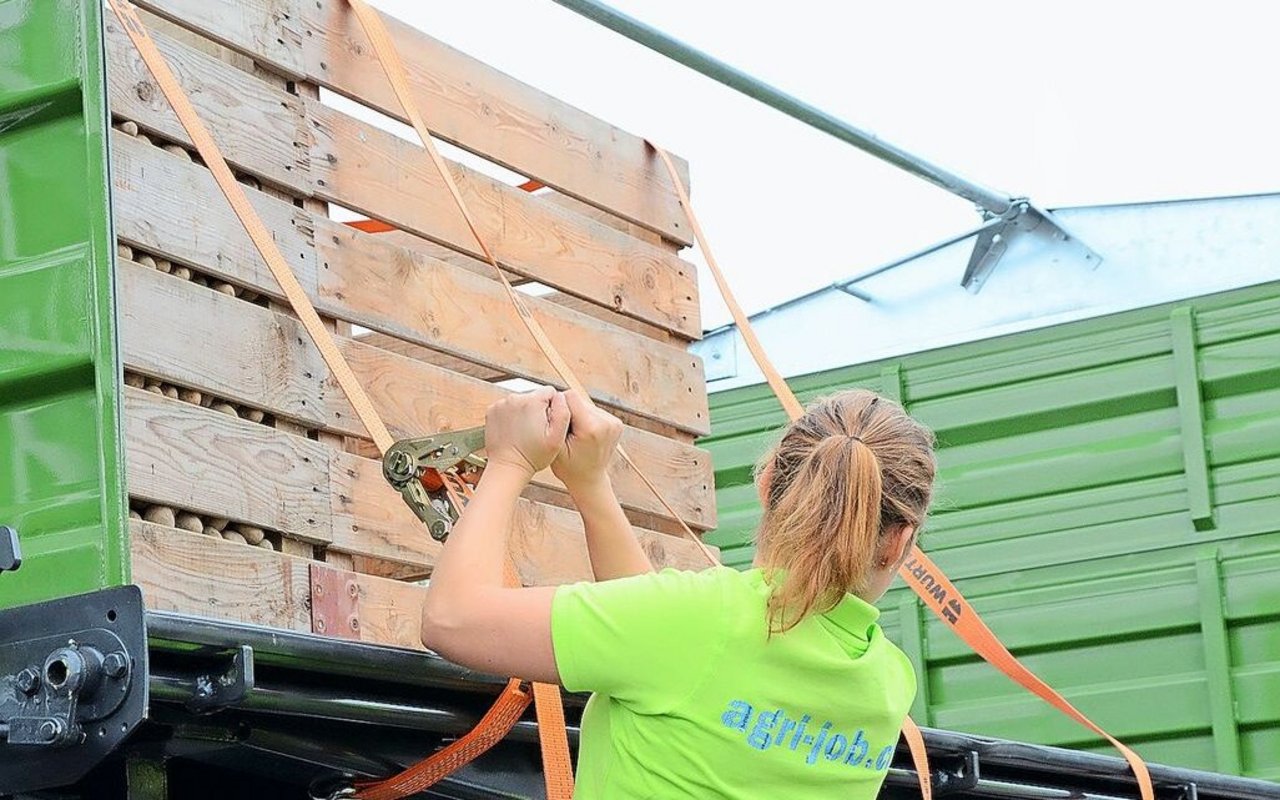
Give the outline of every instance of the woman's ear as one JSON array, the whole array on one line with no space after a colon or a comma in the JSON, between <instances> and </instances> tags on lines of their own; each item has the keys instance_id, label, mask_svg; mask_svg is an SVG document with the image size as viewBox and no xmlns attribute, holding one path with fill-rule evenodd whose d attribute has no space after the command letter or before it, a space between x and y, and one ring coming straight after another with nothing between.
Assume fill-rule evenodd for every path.
<instances>
[{"instance_id":1,"label":"woman's ear","mask_svg":"<svg viewBox=\"0 0 1280 800\"><path fill-rule=\"evenodd\" d=\"M768 506L767 501L769 494L774 471L774 465L771 461L757 472L755 480L758 498L762 507Z\"/></svg>"},{"instance_id":2,"label":"woman's ear","mask_svg":"<svg viewBox=\"0 0 1280 800\"><path fill-rule=\"evenodd\" d=\"M894 529L887 544L887 554L885 559L887 563L893 563L895 570L903 564L908 557L915 542L917 529L915 525L901 525Z\"/></svg>"}]
</instances>

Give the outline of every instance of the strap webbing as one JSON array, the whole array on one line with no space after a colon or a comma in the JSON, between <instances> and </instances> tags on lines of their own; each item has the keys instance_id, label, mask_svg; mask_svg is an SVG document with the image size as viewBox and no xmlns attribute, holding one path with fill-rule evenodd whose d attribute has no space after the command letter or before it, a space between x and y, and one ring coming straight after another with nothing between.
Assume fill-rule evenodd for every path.
<instances>
[{"instance_id":1,"label":"strap webbing","mask_svg":"<svg viewBox=\"0 0 1280 800\"><path fill-rule=\"evenodd\" d=\"M954 585L918 547L913 547L910 556L899 572L900 576L951 629L978 654L1007 676L1090 730L1108 740L1127 760L1136 777L1143 800L1155 800L1154 790L1146 764L1136 753L1091 721L1014 657L989 628ZM678 172L668 154L661 148L650 142L662 160L676 189L679 201L689 219L695 238L719 289L750 352L792 421L803 414L803 406L764 352L747 317L734 296L704 236ZM922 792L927 800L930 795L929 772L922 739L917 747L912 741L919 738L919 729L908 718L904 731L919 773Z\"/></svg>"},{"instance_id":2,"label":"strap webbing","mask_svg":"<svg viewBox=\"0 0 1280 800\"><path fill-rule=\"evenodd\" d=\"M541 325L499 266L498 261L482 235L475 220L463 198L457 183L437 149L413 97L402 60L379 15L363 0L348 0L373 48L374 56L382 66L395 95L441 177L486 261L493 269L523 324L564 384L581 395L586 402L594 405L589 393L550 339ZM719 561L687 524L648 477L636 465L623 446L619 443L617 452L680 527L685 535L696 544L710 564L718 565Z\"/></svg>"},{"instance_id":3,"label":"strap webbing","mask_svg":"<svg viewBox=\"0 0 1280 800\"><path fill-rule=\"evenodd\" d=\"M173 109L207 167L275 279L380 452L385 452L395 442L293 273L237 181L220 150L190 102L129 0L107 0ZM393 800L424 789L489 749L507 735L533 697L520 680L512 679L490 710L470 733L416 766L416 772L401 775L409 789L398 786L369 787L367 796L376 800ZM510 585L520 585L511 569L506 577ZM562 710L560 733L564 737ZM564 751L567 759L567 736Z\"/></svg>"}]
</instances>

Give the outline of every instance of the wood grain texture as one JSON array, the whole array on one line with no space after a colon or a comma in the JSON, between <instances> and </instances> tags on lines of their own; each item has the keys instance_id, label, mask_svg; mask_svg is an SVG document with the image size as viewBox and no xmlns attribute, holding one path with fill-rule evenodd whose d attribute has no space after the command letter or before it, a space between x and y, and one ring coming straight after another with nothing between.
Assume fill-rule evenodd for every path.
<instances>
[{"instance_id":1,"label":"wood grain texture","mask_svg":"<svg viewBox=\"0 0 1280 800\"><path fill-rule=\"evenodd\" d=\"M309 562L304 559L132 519L129 529L134 581L142 588L148 608L311 633ZM357 575L359 589L360 641L424 650L419 634L425 587L367 575Z\"/></svg>"},{"instance_id":2,"label":"wood grain texture","mask_svg":"<svg viewBox=\"0 0 1280 800\"><path fill-rule=\"evenodd\" d=\"M301 194L339 203L474 257L481 252L424 149L316 101L285 92L191 47L157 36L178 78L202 118L207 121L226 158L235 166ZM662 248L639 241L601 223L556 206L455 163L452 169L484 237L502 266L515 273L692 338L700 336L695 269ZM115 23L108 26L109 84L113 112L176 141L188 143L189 138L128 41Z\"/></svg>"},{"instance_id":3,"label":"wood grain texture","mask_svg":"<svg viewBox=\"0 0 1280 800\"><path fill-rule=\"evenodd\" d=\"M305 101L212 56L162 34L153 32L154 41L229 162L238 168L309 195L312 188L309 166L310 142L305 120ZM112 113L135 122L143 129L189 145L190 140L152 75L112 14L105 17L108 90Z\"/></svg>"},{"instance_id":4,"label":"wood grain texture","mask_svg":"<svg viewBox=\"0 0 1280 800\"><path fill-rule=\"evenodd\" d=\"M448 264L409 252L374 234L366 234L254 191L247 191L253 204L274 232L282 253L320 313L414 342L499 371L539 382L556 383L556 375L532 341L497 283ZM114 200L117 234L123 241L279 299L280 289L205 170L116 131L112 138ZM606 405L666 422L692 433L705 434L709 425L701 360L676 346L663 344L537 297L527 301L563 354L587 381L594 399Z\"/></svg>"},{"instance_id":5,"label":"wood grain texture","mask_svg":"<svg viewBox=\"0 0 1280 800\"><path fill-rule=\"evenodd\" d=\"M129 527L133 582L143 588L147 609L180 612L200 616L307 632L311 629L309 605L310 585L306 562L264 549L226 542L219 537L207 536L132 519Z\"/></svg>"},{"instance_id":6,"label":"wood grain texture","mask_svg":"<svg viewBox=\"0 0 1280 800\"><path fill-rule=\"evenodd\" d=\"M382 478L379 463L350 454L337 454L333 460L332 490L334 525L332 548L399 562L433 564L441 546L432 540L395 491ZM511 551L523 583L527 585L548 585L590 579L591 574L580 517L571 510L520 500L511 536ZM693 543L662 534L636 529L643 545L656 556L655 568L703 569L706 561Z\"/></svg>"},{"instance_id":7,"label":"wood grain texture","mask_svg":"<svg viewBox=\"0 0 1280 800\"><path fill-rule=\"evenodd\" d=\"M380 415L397 436L423 435L444 430L454 430L483 424L485 409L509 392L501 387L456 375L436 367L358 342L341 340L341 350L367 388ZM622 442L638 466L658 487L666 499L689 525L704 530L716 525L710 456L702 450L646 431L626 427ZM632 509L667 516L666 510L630 467L617 458L609 471L621 504ZM534 477L536 484L559 489L563 485L547 470Z\"/></svg>"},{"instance_id":8,"label":"wood grain texture","mask_svg":"<svg viewBox=\"0 0 1280 800\"><path fill-rule=\"evenodd\" d=\"M641 138L621 130L506 75L394 19L384 16L407 70L411 88L433 132L445 140L686 245L691 242L691 233L662 165ZM139 0L138 5L175 20L288 75L311 80L404 121L403 114L369 45L344 0L169 0ZM687 168L682 160L679 166L687 182Z\"/></svg>"},{"instance_id":9,"label":"wood grain texture","mask_svg":"<svg viewBox=\"0 0 1280 800\"><path fill-rule=\"evenodd\" d=\"M269 411L315 428L322 427L354 435L364 435L364 430L345 402L335 409L331 398L341 391L330 383L328 368L296 318L272 311L130 262L119 262L117 272L118 317L122 358L128 369Z\"/></svg>"},{"instance_id":10,"label":"wood grain texture","mask_svg":"<svg viewBox=\"0 0 1280 800\"><path fill-rule=\"evenodd\" d=\"M501 266L517 274L692 338L700 335L695 268L668 252L455 163L450 167L483 238ZM425 149L323 105L307 102L307 112L314 134L311 164L317 194L474 257L483 255Z\"/></svg>"},{"instance_id":11,"label":"wood grain texture","mask_svg":"<svg viewBox=\"0 0 1280 800\"><path fill-rule=\"evenodd\" d=\"M311 542L328 542L332 526L328 499L330 449L323 444L287 434L231 416L128 387L122 395L127 462L127 485L130 496L280 531Z\"/></svg>"},{"instance_id":12,"label":"wood grain texture","mask_svg":"<svg viewBox=\"0 0 1280 800\"><path fill-rule=\"evenodd\" d=\"M504 372L540 382L561 383L519 319L513 306L497 282L401 249L378 234L366 234L346 226L316 220L316 246L320 261L319 290L323 298L346 309L342 315L358 324L448 352ZM668 421L694 433L709 431L702 360L673 344L660 342L567 307L532 296L525 301L563 356L601 403Z\"/></svg>"},{"instance_id":13,"label":"wood grain texture","mask_svg":"<svg viewBox=\"0 0 1280 800\"><path fill-rule=\"evenodd\" d=\"M111 142L114 223L119 240L283 301L281 290L206 169L177 158L115 130ZM309 296L315 296L317 289L312 214L260 192L246 189L246 195L266 226L271 230L281 252Z\"/></svg>"},{"instance_id":14,"label":"wood grain texture","mask_svg":"<svg viewBox=\"0 0 1280 800\"><path fill-rule=\"evenodd\" d=\"M279 531L342 552L427 567L433 565L440 549L382 476L380 462L336 450L324 444L133 388L126 388L124 396L128 492L141 500L187 509ZM512 541L513 551L526 583L550 584L567 575L576 580L590 578L590 572L579 569L587 561L580 517L575 512L522 500ZM702 557L693 544L658 533L637 530L643 541L659 536L669 540L658 547L666 561L655 566L699 567ZM531 530L538 525L551 526L549 531Z\"/></svg>"}]
</instances>

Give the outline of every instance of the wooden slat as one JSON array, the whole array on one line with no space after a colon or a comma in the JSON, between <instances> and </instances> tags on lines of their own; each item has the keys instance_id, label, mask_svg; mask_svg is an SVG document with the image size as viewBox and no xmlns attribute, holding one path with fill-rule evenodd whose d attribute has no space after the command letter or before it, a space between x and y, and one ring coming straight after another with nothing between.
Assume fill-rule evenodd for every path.
<instances>
[{"instance_id":1,"label":"wooden slat","mask_svg":"<svg viewBox=\"0 0 1280 800\"><path fill-rule=\"evenodd\" d=\"M322 427L352 435L365 435L364 429L345 403L336 409L327 401L338 390L328 385L329 370L297 320L130 262L120 262L117 271L118 320L122 358L127 368L233 401L264 409L316 428Z\"/></svg>"},{"instance_id":2,"label":"wooden slat","mask_svg":"<svg viewBox=\"0 0 1280 800\"><path fill-rule=\"evenodd\" d=\"M329 504L329 448L320 443L274 431L268 427L133 388L126 388L122 396L127 462L127 484L130 496L285 532L311 542L327 542L331 537L332 522Z\"/></svg>"},{"instance_id":3,"label":"wooden slat","mask_svg":"<svg viewBox=\"0 0 1280 800\"><path fill-rule=\"evenodd\" d=\"M473 256L480 251L423 148L319 103L281 91L193 48L156 36L202 118L210 121L223 152L234 165L303 194L339 203ZM692 338L699 336L695 269L670 253L456 164L452 167L484 237L502 265L513 272ZM176 141L189 139L117 24L108 22L109 93L113 112Z\"/></svg>"},{"instance_id":4,"label":"wooden slat","mask_svg":"<svg viewBox=\"0 0 1280 800\"><path fill-rule=\"evenodd\" d=\"M260 307L130 262L120 263L117 283L120 309L122 356L127 368L303 422L307 426L359 437L365 433L344 395L336 388L318 351L293 316ZM509 393L503 388L345 337L336 337L340 347L385 422L397 437L418 436L482 424L486 407ZM714 527L710 458L696 447L631 427L624 432L624 443L639 466L653 479L686 522L699 529ZM625 507L664 515L661 504L621 460L611 470L615 487ZM540 485L563 488L548 471L535 478ZM217 343L218 358L208 358L210 343Z\"/></svg>"},{"instance_id":5,"label":"wooden slat","mask_svg":"<svg viewBox=\"0 0 1280 800\"><path fill-rule=\"evenodd\" d=\"M513 377L507 373L442 353L408 341L374 331L359 335L357 339L373 346L449 370L488 382L502 381Z\"/></svg>"},{"instance_id":6,"label":"wooden slat","mask_svg":"<svg viewBox=\"0 0 1280 800\"><path fill-rule=\"evenodd\" d=\"M130 520L131 579L142 588L148 609L179 612L305 632L311 631L309 577L306 562L275 552L137 520Z\"/></svg>"},{"instance_id":7,"label":"wooden slat","mask_svg":"<svg viewBox=\"0 0 1280 800\"><path fill-rule=\"evenodd\" d=\"M534 381L556 383L556 375L528 336L498 284L448 264L412 254L380 238L316 216L258 192L249 192L252 202L274 233L283 253L320 312ZM115 220L118 235L125 241L277 298L280 290L204 169L117 132L112 135ZM570 363L587 377L593 398L604 404L672 424L692 433L706 434L708 416L701 360L678 347L656 342L536 297L527 302Z\"/></svg>"},{"instance_id":8,"label":"wooden slat","mask_svg":"<svg viewBox=\"0 0 1280 800\"><path fill-rule=\"evenodd\" d=\"M408 70L411 87L433 132L448 141L686 245L691 242L691 233L661 164L640 137L626 133L471 58L394 19L383 16ZM367 41L344 0L140 0L139 5L176 20L287 74L307 78L404 121L403 114Z\"/></svg>"},{"instance_id":9,"label":"wooden slat","mask_svg":"<svg viewBox=\"0 0 1280 800\"><path fill-rule=\"evenodd\" d=\"M326 445L206 409L127 387L124 394L128 490L133 497L274 529L310 541L324 543L337 551L430 567L440 549L382 476L380 462L335 450ZM589 577L580 567L587 562L580 517L575 512L522 500L512 555L524 568L521 573L528 582L552 583ZM670 565L697 568L701 556L692 543L649 531L636 531L643 538L661 537ZM536 523L544 528L527 532L523 526Z\"/></svg>"},{"instance_id":10,"label":"wooden slat","mask_svg":"<svg viewBox=\"0 0 1280 800\"><path fill-rule=\"evenodd\" d=\"M559 379L521 323L512 304L495 281L416 256L373 234L365 234L348 227L317 221L316 246L321 265L330 265L319 274L321 297L345 307L344 316L361 325L434 347L505 372L538 381L559 384ZM582 377L600 402L671 422L694 433L709 430L702 360L673 344L660 343L563 306L530 296L526 302L571 367Z\"/></svg>"},{"instance_id":11,"label":"wooden slat","mask_svg":"<svg viewBox=\"0 0 1280 800\"><path fill-rule=\"evenodd\" d=\"M483 424L485 409L509 392L501 387L448 373L444 370L361 343L345 340L340 344L352 367L369 391L382 418L398 436L422 435L442 430L453 430ZM715 512L710 458L703 450L645 431L626 427L622 441L639 468L655 482L667 500L690 526L704 530L715 526ZM610 470L613 485L625 507L666 516L663 506L630 468L618 458ZM535 477L536 484L562 489L562 485L548 470Z\"/></svg>"},{"instance_id":12,"label":"wooden slat","mask_svg":"<svg viewBox=\"0 0 1280 800\"><path fill-rule=\"evenodd\" d=\"M133 581L142 588L148 608L311 633L309 560L228 542L220 539L131 519L130 536ZM423 650L420 634L421 611L425 588L371 575L356 575L359 591L360 639L367 642Z\"/></svg>"},{"instance_id":13,"label":"wooden slat","mask_svg":"<svg viewBox=\"0 0 1280 800\"><path fill-rule=\"evenodd\" d=\"M335 523L332 548L404 563L433 563L441 546L424 533L422 525L382 477L379 463L350 454L336 454L333 460L332 491ZM581 519L576 512L522 499L518 504L511 537L511 553L524 584L550 585L591 578ZM638 528L635 532L654 560L655 568L703 569L708 564L692 542Z\"/></svg>"}]
</instances>

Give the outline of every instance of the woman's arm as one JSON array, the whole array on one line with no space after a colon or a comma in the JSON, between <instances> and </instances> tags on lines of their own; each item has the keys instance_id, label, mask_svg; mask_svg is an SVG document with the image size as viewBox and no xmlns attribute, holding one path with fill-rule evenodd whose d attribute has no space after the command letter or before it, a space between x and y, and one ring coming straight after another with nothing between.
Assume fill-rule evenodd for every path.
<instances>
[{"instance_id":1,"label":"woman's arm","mask_svg":"<svg viewBox=\"0 0 1280 800\"><path fill-rule=\"evenodd\" d=\"M559 680L551 640L550 616L554 587L508 588L502 583L509 533L517 500L534 473L547 467L561 450L569 421L569 411L563 395L548 388L508 398L491 407L486 418L487 466L472 501L449 536L433 572L424 605L421 629L423 644L460 665L490 673L558 684Z\"/></svg>"},{"instance_id":2,"label":"woman's arm","mask_svg":"<svg viewBox=\"0 0 1280 800\"><path fill-rule=\"evenodd\" d=\"M607 473L623 429L622 423L610 414L591 405L586 399L571 391L565 393L571 419L565 447L553 463L552 470L566 486L583 520L589 556L595 580L602 581L652 572L653 568L620 506Z\"/></svg>"}]
</instances>

